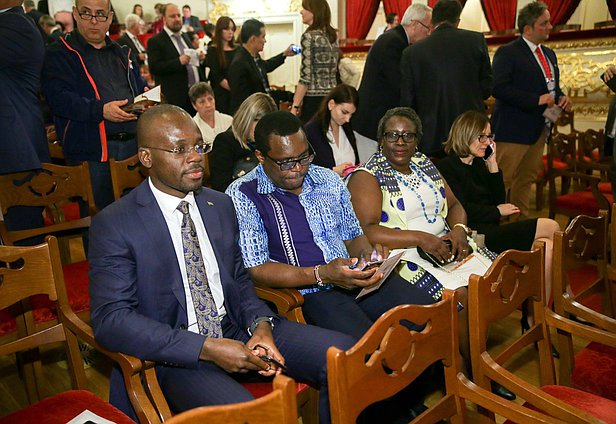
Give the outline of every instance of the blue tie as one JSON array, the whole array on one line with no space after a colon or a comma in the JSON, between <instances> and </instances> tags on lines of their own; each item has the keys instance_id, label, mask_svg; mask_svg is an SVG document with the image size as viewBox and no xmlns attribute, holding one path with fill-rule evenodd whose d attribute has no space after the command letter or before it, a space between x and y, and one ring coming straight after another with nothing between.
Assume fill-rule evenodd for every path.
<instances>
[{"instance_id":1,"label":"blue tie","mask_svg":"<svg viewBox=\"0 0 616 424\"><path fill-rule=\"evenodd\" d=\"M200 334L210 337L218 338L222 337L222 331L220 322L218 318L217 308L212 295L208 282L201 250L194 223L190 216L189 210L189 203L185 201L181 201L177 208L183 215L181 230L184 256L186 264L186 271Z\"/></svg>"}]
</instances>

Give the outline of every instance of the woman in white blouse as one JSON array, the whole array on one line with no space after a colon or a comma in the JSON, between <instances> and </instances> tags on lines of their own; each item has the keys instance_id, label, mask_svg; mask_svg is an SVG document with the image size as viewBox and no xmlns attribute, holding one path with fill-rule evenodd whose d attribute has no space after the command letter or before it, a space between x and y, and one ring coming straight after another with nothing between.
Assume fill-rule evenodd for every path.
<instances>
[{"instance_id":1,"label":"woman in white blouse","mask_svg":"<svg viewBox=\"0 0 616 424\"><path fill-rule=\"evenodd\" d=\"M189 97L192 104L197 112L193 118L202 133L203 141L208 144L213 144L215 136L225 131L231 126L233 118L231 116L218 112L215 108L215 99L213 91L209 84L204 82L200 82L193 85L189 91Z\"/></svg>"},{"instance_id":2,"label":"woman in white blouse","mask_svg":"<svg viewBox=\"0 0 616 424\"><path fill-rule=\"evenodd\" d=\"M332 89L323 100L315 116L305 127L307 137L315 152L315 157L313 164L332 169L342 177L345 170L359 164L359 159L355 137L350 122L351 118L358 106L358 97L357 90L353 87L345 84L341 84Z\"/></svg>"}]
</instances>

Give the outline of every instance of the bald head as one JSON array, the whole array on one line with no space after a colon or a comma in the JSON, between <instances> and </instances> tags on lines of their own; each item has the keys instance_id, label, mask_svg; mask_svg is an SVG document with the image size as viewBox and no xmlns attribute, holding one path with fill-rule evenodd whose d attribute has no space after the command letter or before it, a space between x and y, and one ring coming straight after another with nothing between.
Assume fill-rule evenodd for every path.
<instances>
[{"instance_id":1,"label":"bald head","mask_svg":"<svg viewBox=\"0 0 616 424\"><path fill-rule=\"evenodd\" d=\"M137 127L137 136L139 147L150 146L158 146L154 143L159 143L165 138L164 136L170 127L175 127L185 123L195 123L188 113L178 106L167 104L160 104L149 109L140 116Z\"/></svg>"}]
</instances>

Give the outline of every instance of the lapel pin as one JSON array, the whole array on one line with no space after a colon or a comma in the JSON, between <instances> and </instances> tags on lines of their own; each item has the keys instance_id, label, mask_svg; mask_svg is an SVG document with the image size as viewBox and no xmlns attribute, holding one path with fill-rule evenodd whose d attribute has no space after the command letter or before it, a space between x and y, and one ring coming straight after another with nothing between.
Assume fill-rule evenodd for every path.
<instances>
[{"instance_id":1,"label":"lapel pin","mask_svg":"<svg viewBox=\"0 0 616 424\"><path fill-rule=\"evenodd\" d=\"M207 203L209 206L213 206L215 204L209 201L207 201Z\"/></svg>"}]
</instances>

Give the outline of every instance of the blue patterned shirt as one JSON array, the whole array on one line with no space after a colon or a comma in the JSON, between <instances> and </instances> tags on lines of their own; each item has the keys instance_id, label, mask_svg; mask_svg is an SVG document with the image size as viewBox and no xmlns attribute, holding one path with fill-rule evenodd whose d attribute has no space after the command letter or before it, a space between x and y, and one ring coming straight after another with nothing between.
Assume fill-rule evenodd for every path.
<instances>
[{"instance_id":1,"label":"blue patterned shirt","mask_svg":"<svg viewBox=\"0 0 616 424\"><path fill-rule=\"evenodd\" d=\"M272 256L276 256L277 261L299 266L308 264L300 257L296 262L294 258L300 249L294 246L293 238L288 235L302 225L293 220L298 218L298 213L285 210L284 196L296 196L275 186L260 166L231 184L226 192L232 199L235 206L240 232L240 244L245 267L252 268L273 260ZM350 194L339 176L329 169L311 165L303 183L302 190L298 197L299 201L305 212L305 217L315 245L320 249L325 264L336 258L349 256L345 242L363 234L350 201ZM285 251L286 260L279 260L279 255L270 255L270 249L280 245ZM258 209L268 208L272 209L263 217ZM269 240L268 233L277 235L279 240ZM266 229L266 222L278 227Z\"/></svg>"}]
</instances>

